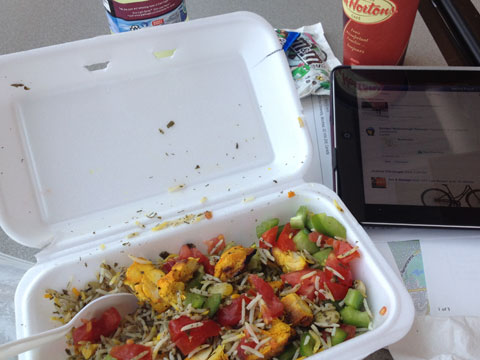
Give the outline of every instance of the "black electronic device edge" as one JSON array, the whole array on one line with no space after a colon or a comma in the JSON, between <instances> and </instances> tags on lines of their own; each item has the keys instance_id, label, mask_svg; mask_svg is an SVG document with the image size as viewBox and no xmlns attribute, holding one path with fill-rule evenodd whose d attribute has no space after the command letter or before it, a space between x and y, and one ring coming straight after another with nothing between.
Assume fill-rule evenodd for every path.
<instances>
[{"instance_id":1,"label":"black electronic device edge","mask_svg":"<svg viewBox=\"0 0 480 360\"><path fill-rule=\"evenodd\" d=\"M332 70L331 109L332 143L334 150L334 162L335 190L358 221L363 224L433 227L480 228L480 208L423 206L400 205L366 204L364 194L359 122L356 93L356 82L366 80L374 84L420 86L428 87L448 84L452 86L463 87L480 86L480 72L478 68L428 68L406 67L359 67L341 66Z\"/></svg>"}]
</instances>

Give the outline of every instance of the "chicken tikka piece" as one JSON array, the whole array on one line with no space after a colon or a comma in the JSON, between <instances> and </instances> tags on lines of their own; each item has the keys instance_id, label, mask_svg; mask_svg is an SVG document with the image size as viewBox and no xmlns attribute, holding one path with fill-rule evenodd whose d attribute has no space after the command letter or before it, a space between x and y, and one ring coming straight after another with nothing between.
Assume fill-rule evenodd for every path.
<instances>
[{"instance_id":1,"label":"chicken tikka piece","mask_svg":"<svg viewBox=\"0 0 480 360\"><path fill-rule=\"evenodd\" d=\"M214 276L218 278L222 281L226 281L230 279L240 273L248 262L251 257L255 254L255 249L251 248L246 248L242 246L238 245L239 246L234 246L224 252L215 266L214 272Z\"/></svg>"}]
</instances>

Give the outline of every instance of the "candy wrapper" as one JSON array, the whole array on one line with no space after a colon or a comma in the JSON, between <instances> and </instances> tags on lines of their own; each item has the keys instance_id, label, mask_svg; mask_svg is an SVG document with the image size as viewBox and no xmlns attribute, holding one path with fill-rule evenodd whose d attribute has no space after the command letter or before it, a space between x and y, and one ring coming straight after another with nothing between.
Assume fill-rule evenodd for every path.
<instances>
[{"instance_id":1,"label":"candy wrapper","mask_svg":"<svg viewBox=\"0 0 480 360\"><path fill-rule=\"evenodd\" d=\"M295 30L277 30L278 37L287 57L295 84L300 98L310 95L330 95L330 73L333 68L341 64L334 55L324 35L322 25L319 23L311 26L305 26Z\"/></svg>"}]
</instances>

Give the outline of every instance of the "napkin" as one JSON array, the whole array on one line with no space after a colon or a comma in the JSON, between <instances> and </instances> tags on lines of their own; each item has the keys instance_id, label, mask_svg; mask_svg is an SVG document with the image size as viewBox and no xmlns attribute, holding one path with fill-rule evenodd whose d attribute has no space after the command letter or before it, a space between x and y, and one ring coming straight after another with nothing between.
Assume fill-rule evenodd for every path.
<instances>
[{"instance_id":1,"label":"napkin","mask_svg":"<svg viewBox=\"0 0 480 360\"><path fill-rule=\"evenodd\" d=\"M480 359L480 317L461 317L417 316L410 331L401 341L389 346L389 349L394 360L476 360Z\"/></svg>"}]
</instances>

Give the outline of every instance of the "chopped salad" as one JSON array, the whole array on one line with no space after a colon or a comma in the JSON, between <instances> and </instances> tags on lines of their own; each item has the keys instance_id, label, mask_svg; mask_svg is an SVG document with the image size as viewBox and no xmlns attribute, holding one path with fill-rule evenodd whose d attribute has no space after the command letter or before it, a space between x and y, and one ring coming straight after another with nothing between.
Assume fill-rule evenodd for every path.
<instances>
[{"instance_id":1,"label":"chopped salad","mask_svg":"<svg viewBox=\"0 0 480 360\"><path fill-rule=\"evenodd\" d=\"M132 264L127 267L103 263L95 281L89 282L85 288L80 290L70 286L63 291L47 290L45 296L53 301L56 309L54 319L67 323L85 304L107 293L128 292L135 294L140 305L136 312L122 318L115 308L110 308L97 319L83 319L84 324L68 334L66 352L69 359L134 360L168 359L213 360L239 359L244 360L266 359L293 360L309 356L337 345L368 330L371 326L373 317L368 307L366 289L362 282L353 278L349 264L361 256L357 248L347 241L345 227L336 219L323 213L314 214L302 205L289 221L281 224L278 218L267 219L255 227L258 241L247 247L239 245L221 235L204 242L207 249L204 253L191 243L181 246L178 254L161 253L159 258L153 260L131 256Z\"/></svg>"}]
</instances>

